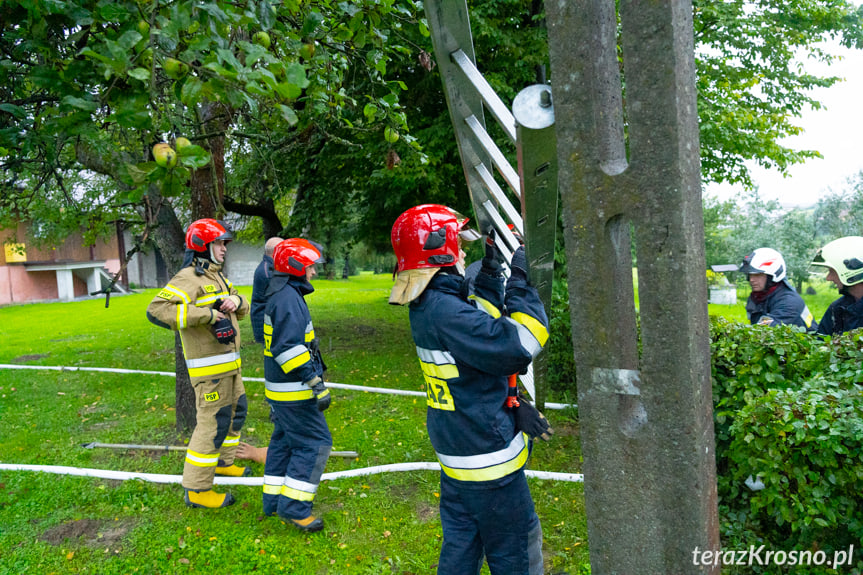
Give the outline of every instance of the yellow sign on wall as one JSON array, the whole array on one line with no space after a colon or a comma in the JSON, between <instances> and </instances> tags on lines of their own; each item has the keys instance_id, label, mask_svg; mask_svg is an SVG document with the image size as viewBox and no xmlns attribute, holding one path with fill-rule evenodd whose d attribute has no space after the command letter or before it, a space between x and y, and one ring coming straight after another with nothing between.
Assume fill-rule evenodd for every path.
<instances>
[{"instance_id":1,"label":"yellow sign on wall","mask_svg":"<svg viewBox=\"0 0 863 575\"><path fill-rule=\"evenodd\" d=\"M27 260L25 244L21 243L16 243L8 244L8 243L4 245L5 251L5 259L7 263L26 262Z\"/></svg>"}]
</instances>

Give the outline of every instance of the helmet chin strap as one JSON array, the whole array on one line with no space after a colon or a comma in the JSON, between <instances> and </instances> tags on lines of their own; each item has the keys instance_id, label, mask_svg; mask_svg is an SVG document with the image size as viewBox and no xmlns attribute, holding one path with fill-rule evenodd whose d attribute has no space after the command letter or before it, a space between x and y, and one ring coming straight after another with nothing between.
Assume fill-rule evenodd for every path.
<instances>
[{"instance_id":1,"label":"helmet chin strap","mask_svg":"<svg viewBox=\"0 0 863 575\"><path fill-rule=\"evenodd\" d=\"M218 259L213 248L215 242L211 242L208 246L209 253L210 259L213 262L219 265L220 265L224 262Z\"/></svg>"}]
</instances>

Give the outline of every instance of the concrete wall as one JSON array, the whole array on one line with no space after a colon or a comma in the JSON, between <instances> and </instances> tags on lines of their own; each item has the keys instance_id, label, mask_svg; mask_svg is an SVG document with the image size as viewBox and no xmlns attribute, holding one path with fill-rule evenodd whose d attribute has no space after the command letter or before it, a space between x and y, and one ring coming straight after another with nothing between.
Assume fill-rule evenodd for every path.
<instances>
[{"instance_id":1,"label":"concrete wall","mask_svg":"<svg viewBox=\"0 0 863 575\"><path fill-rule=\"evenodd\" d=\"M233 241L228 246L224 273L234 284L239 286L252 285L255 270L262 259L264 251L263 243L253 245L244 243L240 241ZM157 276L157 255L152 251L148 253L137 252L127 267L127 271L130 284L134 284L138 289L162 287L170 278L166 278L161 282ZM134 245L133 238L126 231L125 242L128 250Z\"/></svg>"},{"instance_id":2,"label":"concrete wall","mask_svg":"<svg viewBox=\"0 0 863 575\"><path fill-rule=\"evenodd\" d=\"M226 257L224 273L234 285L241 286L252 285L255 271L262 259L264 254L264 246L262 242L260 245L250 245L237 241L233 241L228 246Z\"/></svg>"}]
</instances>

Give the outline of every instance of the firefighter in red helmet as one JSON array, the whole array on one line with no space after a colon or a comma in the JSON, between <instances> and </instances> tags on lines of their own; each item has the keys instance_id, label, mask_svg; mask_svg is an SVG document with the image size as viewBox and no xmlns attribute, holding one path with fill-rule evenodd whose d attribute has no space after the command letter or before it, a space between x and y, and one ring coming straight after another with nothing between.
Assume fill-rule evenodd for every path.
<instances>
[{"instance_id":1,"label":"firefighter in red helmet","mask_svg":"<svg viewBox=\"0 0 863 575\"><path fill-rule=\"evenodd\" d=\"M233 464L247 410L247 401L241 376L240 343L238 321L248 313L249 304L222 273L227 245L233 238L230 226L222 221L207 218L195 221L188 228L185 241L186 255L182 268L155 297L147 308L147 318L155 324L179 332L190 379L196 394L197 422L187 449L182 482L185 489L185 503L192 507L215 508L228 506L235 501L229 493L218 493L212 489L214 475L247 476L250 470Z\"/></svg>"},{"instance_id":2,"label":"firefighter in red helmet","mask_svg":"<svg viewBox=\"0 0 863 575\"><path fill-rule=\"evenodd\" d=\"M312 515L312 507L317 489L332 447L332 439L323 411L330 406L331 396L323 381L325 369L309 311L304 297L314 291L310 281L316 276L315 264L323 262L321 248L306 239L292 238L281 242L273 249L274 273L268 286L263 331L266 398L270 404L274 429L266 454L263 490L263 507L266 515L277 515L288 524L306 532L314 532L323 529L323 519Z\"/></svg>"},{"instance_id":3,"label":"firefighter in red helmet","mask_svg":"<svg viewBox=\"0 0 863 575\"><path fill-rule=\"evenodd\" d=\"M548 320L536 290L529 283L523 246L516 250L510 264L511 276L504 285L503 258L490 236L486 242L486 253L471 296L462 275L464 255L458 241L480 237L465 227L467 219L446 206L427 204L408 209L397 219L392 229L392 243L398 262L398 279L389 299L392 304L409 304L410 325L427 391L427 432L442 468L440 510L444 537L437 570L440 575L477 575L485 557L492 575L538 575L543 572L541 528L524 472L530 449L529 436L547 439L551 431L545 418L524 398L516 408L506 407L509 375L525 371L548 338Z\"/></svg>"}]
</instances>

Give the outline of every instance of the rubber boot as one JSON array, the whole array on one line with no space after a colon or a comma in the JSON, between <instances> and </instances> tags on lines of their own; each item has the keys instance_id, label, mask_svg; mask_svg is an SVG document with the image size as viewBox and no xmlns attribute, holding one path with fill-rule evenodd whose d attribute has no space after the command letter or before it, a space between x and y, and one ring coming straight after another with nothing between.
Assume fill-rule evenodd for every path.
<instances>
[{"instance_id":1,"label":"rubber boot","mask_svg":"<svg viewBox=\"0 0 863 575\"><path fill-rule=\"evenodd\" d=\"M323 529L324 525L322 519L311 515L304 519L289 519L285 522L292 525L303 531L310 533L320 531Z\"/></svg>"},{"instance_id":2,"label":"rubber boot","mask_svg":"<svg viewBox=\"0 0 863 575\"><path fill-rule=\"evenodd\" d=\"M217 508L226 507L233 504L236 501L230 493L221 494L216 492L211 489L206 491L198 491L187 489L185 491L185 502L187 506L198 508Z\"/></svg>"},{"instance_id":3,"label":"rubber boot","mask_svg":"<svg viewBox=\"0 0 863 575\"><path fill-rule=\"evenodd\" d=\"M229 466L223 466L219 465L215 469L215 475L219 476L242 477L249 477L253 473L249 467L241 467L233 464ZM220 464L223 462L219 461Z\"/></svg>"}]
</instances>

